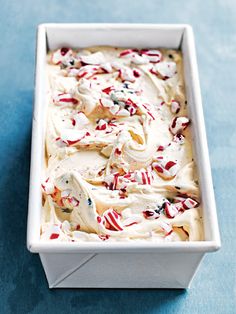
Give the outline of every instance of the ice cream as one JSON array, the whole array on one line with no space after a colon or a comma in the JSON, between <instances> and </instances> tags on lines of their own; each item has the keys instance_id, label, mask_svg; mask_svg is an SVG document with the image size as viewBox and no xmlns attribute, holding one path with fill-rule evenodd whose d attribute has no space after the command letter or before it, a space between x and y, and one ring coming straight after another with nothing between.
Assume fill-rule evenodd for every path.
<instances>
[{"instance_id":1,"label":"ice cream","mask_svg":"<svg viewBox=\"0 0 236 314\"><path fill-rule=\"evenodd\" d=\"M197 174L192 151L191 124L188 115L188 106L185 95L181 52L174 50L126 49L107 47L93 47L84 49L61 48L48 54L47 72L48 76L48 99L45 167L42 180L43 203L41 227L41 241L157 241L192 241L203 240L201 208Z\"/></svg>"}]
</instances>

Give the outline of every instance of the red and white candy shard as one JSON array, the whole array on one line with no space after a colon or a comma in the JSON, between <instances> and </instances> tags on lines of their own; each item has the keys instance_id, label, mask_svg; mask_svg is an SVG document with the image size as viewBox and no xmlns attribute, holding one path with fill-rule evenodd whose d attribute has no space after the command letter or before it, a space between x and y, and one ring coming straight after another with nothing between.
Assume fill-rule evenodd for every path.
<instances>
[{"instance_id":1,"label":"red and white candy shard","mask_svg":"<svg viewBox=\"0 0 236 314\"><path fill-rule=\"evenodd\" d=\"M85 136L89 136L90 134L85 130L78 130L64 129L61 135L61 140L65 143L70 146L82 140Z\"/></svg>"},{"instance_id":2,"label":"red and white candy shard","mask_svg":"<svg viewBox=\"0 0 236 314\"><path fill-rule=\"evenodd\" d=\"M118 116L130 116L130 114L129 110L125 109L121 108L123 109L121 109L115 114Z\"/></svg>"},{"instance_id":3,"label":"red and white candy shard","mask_svg":"<svg viewBox=\"0 0 236 314\"><path fill-rule=\"evenodd\" d=\"M112 115L117 115L120 109L120 106L118 105L114 105L110 107L109 110Z\"/></svg>"},{"instance_id":4,"label":"red and white candy shard","mask_svg":"<svg viewBox=\"0 0 236 314\"><path fill-rule=\"evenodd\" d=\"M53 101L55 105L72 105L70 104L74 105L78 104L78 100L71 95L72 94L66 93L61 93L57 95L56 95L53 97Z\"/></svg>"},{"instance_id":5,"label":"red and white candy shard","mask_svg":"<svg viewBox=\"0 0 236 314\"><path fill-rule=\"evenodd\" d=\"M143 215L145 219L151 220L158 219L160 216L160 214L154 210L150 209L146 209L148 210L143 211Z\"/></svg>"},{"instance_id":6,"label":"red and white candy shard","mask_svg":"<svg viewBox=\"0 0 236 314\"><path fill-rule=\"evenodd\" d=\"M76 76L80 78L90 78L94 75L100 72L101 70L99 66L93 65L87 65L82 67L81 67L77 73Z\"/></svg>"},{"instance_id":7,"label":"red and white candy shard","mask_svg":"<svg viewBox=\"0 0 236 314\"><path fill-rule=\"evenodd\" d=\"M44 193L49 195L50 194L54 193L55 188L53 183L51 182L50 181L48 177L44 182L42 182L41 186Z\"/></svg>"},{"instance_id":8,"label":"red and white candy shard","mask_svg":"<svg viewBox=\"0 0 236 314\"><path fill-rule=\"evenodd\" d=\"M99 238L103 241L104 241L108 240L110 236L108 235L98 235Z\"/></svg>"},{"instance_id":9,"label":"red and white candy shard","mask_svg":"<svg viewBox=\"0 0 236 314\"><path fill-rule=\"evenodd\" d=\"M172 204L168 202L165 202L164 208L166 216L169 218L173 218L179 213L179 209L174 205L176 204Z\"/></svg>"},{"instance_id":10,"label":"red and white candy shard","mask_svg":"<svg viewBox=\"0 0 236 314\"><path fill-rule=\"evenodd\" d=\"M74 207L78 207L80 203L80 201L74 197L72 196L70 196L71 190L69 189L65 190L64 189L61 193L61 198L62 204L68 208L73 209Z\"/></svg>"},{"instance_id":11,"label":"red and white candy shard","mask_svg":"<svg viewBox=\"0 0 236 314\"><path fill-rule=\"evenodd\" d=\"M172 100L171 103L171 112L175 114L177 114L180 110L181 107L179 102L175 100Z\"/></svg>"},{"instance_id":12,"label":"red and white candy shard","mask_svg":"<svg viewBox=\"0 0 236 314\"><path fill-rule=\"evenodd\" d=\"M88 55L84 55L80 56L80 60L85 64L94 65L100 65L104 63L105 63L105 58L103 54L104 53L98 52L94 52L96 53L92 53Z\"/></svg>"},{"instance_id":13,"label":"red and white candy shard","mask_svg":"<svg viewBox=\"0 0 236 314\"><path fill-rule=\"evenodd\" d=\"M129 68L127 67L123 67L119 69L119 76L123 82L124 81L135 82L136 78L134 75L133 71Z\"/></svg>"},{"instance_id":14,"label":"red and white candy shard","mask_svg":"<svg viewBox=\"0 0 236 314\"><path fill-rule=\"evenodd\" d=\"M67 58L72 55L72 50L64 47L64 48L59 49L52 53L51 60L51 61L53 64L58 65L66 58Z\"/></svg>"},{"instance_id":15,"label":"red and white candy shard","mask_svg":"<svg viewBox=\"0 0 236 314\"><path fill-rule=\"evenodd\" d=\"M147 184L150 185L152 184L154 178L151 170L148 170L143 169L139 170L136 170L134 173L134 180L139 183L145 185Z\"/></svg>"},{"instance_id":16,"label":"red and white candy shard","mask_svg":"<svg viewBox=\"0 0 236 314\"><path fill-rule=\"evenodd\" d=\"M60 235L61 231L60 226L58 224L54 224L52 225L51 225L49 229L46 230L46 232L48 236L49 239L52 240L58 239Z\"/></svg>"},{"instance_id":17,"label":"red and white candy shard","mask_svg":"<svg viewBox=\"0 0 236 314\"><path fill-rule=\"evenodd\" d=\"M117 231L122 231L123 229L120 219L120 215L113 209L112 208L107 210L103 213L103 217L105 218L105 227L110 230Z\"/></svg>"},{"instance_id":18,"label":"red and white candy shard","mask_svg":"<svg viewBox=\"0 0 236 314\"><path fill-rule=\"evenodd\" d=\"M190 122L190 120L186 117L174 117L170 125L170 130L173 135L180 133L181 133L186 129Z\"/></svg>"},{"instance_id":19,"label":"red and white candy shard","mask_svg":"<svg viewBox=\"0 0 236 314\"><path fill-rule=\"evenodd\" d=\"M184 210L185 210L197 207L199 206L199 203L196 201L190 198L185 199L182 203L182 206Z\"/></svg>"},{"instance_id":20,"label":"red and white candy shard","mask_svg":"<svg viewBox=\"0 0 236 314\"><path fill-rule=\"evenodd\" d=\"M153 63L157 63L161 61L162 55L160 51L156 50L143 50L142 49L141 54L143 58L145 56L148 60L149 62Z\"/></svg>"},{"instance_id":21,"label":"red and white candy shard","mask_svg":"<svg viewBox=\"0 0 236 314\"><path fill-rule=\"evenodd\" d=\"M128 49L121 51L119 57L126 57L126 56L137 52L139 50L135 49Z\"/></svg>"},{"instance_id":22,"label":"red and white candy shard","mask_svg":"<svg viewBox=\"0 0 236 314\"><path fill-rule=\"evenodd\" d=\"M185 136L183 134L179 133L178 132L175 136L174 134L173 141L173 142L177 143L181 145L184 144L185 140Z\"/></svg>"},{"instance_id":23,"label":"red and white candy shard","mask_svg":"<svg viewBox=\"0 0 236 314\"><path fill-rule=\"evenodd\" d=\"M65 206L72 209L75 207L78 207L80 203L80 201L74 197L65 197L61 199L63 200L62 201L64 205Z\"/></svg>"},{"instance_id":24,"label":"red and white candy shard","mask_svg":"<svg viewBox=\"0 0 236 314\"><path fill-rule=\"evenodd\" d=\"M164 233L166 237L167 236L171 234L173 230L171 225L163 221L160 221L160 226Z\"/></svg>"},{"instance_id":25,"label":"red and white candy shard","mask_svg":"<svg viewBox=\"0 0 236 314\"><path fill-rule=\"evenodd\" d=\"M66 70L67 76L70 77L77 77L80 72L80 69L79 69L72 67L67 67Z\"/></svg>"},{"instance_id":26,"label":"red and white candy shard","mask_svg":"<svg viewBox=\"0 0 236 314\"><path fill-rule=\"evenodd\" d=\"M163 80L171 78L176 74L176 63L174 62L167 62L163 61L165 62L160 62L155 64L151 70L152 73L155 74L159 75Z\"/></svg>"},{"instance_id":27,"label":"red and white candy shard","mask_svg":"<svg viewBox=\"0 0 236 314\"><path fill-rule=\"evenodd\" d=\"M116 173L108 175L104 178L104 182L106 186L109 190L114 190L118 189L118 185L119 173Z\"/></svg>"},{"instance_id":28,"label":"red and white candy shard","mask_svg":"<svg viewBox=\"0 0 236 314\"><path fill-rule=\"evenodd\" d=\"M103 107L110 108L114 106L114 104L112 100L108 98L103 98L99 100L100 103Z\"/></svg>"},{"instance_id":29,"label":"red and white candy shard","mask_svg":"<svg viewBox=\"0 0 236 314\"><path fill-rule=\"evenodd\" d=\"M178 210L179 211L183 211L194 208L199 206L199 202L197 202L197 201L193 199L188 197L188 198L177 197L174 204L171 205L174 205Z\"/></svg>"},{"instance_id":30,"label":"red and white candy shard","mask_svg":"<svg viewBox=\"0 0 236 314\"><path fill-rule=\"evenodd\" d=\"M110 73L114 71L113 70L112 65L108 62L104 63L103 62L100 66L101 70L102 70L106 73Z\"/></svg>"},{"instance_id":31,"label":"red and white candy shard","mask_svg":"<svg viewBox=\"0 0 236 314\"><path fill-rule=\"evenodd\" d=\"M89 124L89 120L84 113L80 111L81 112L76 113L73 117L73 118L75 122L75 126L79 128L79 129L83 129L85 126Z\"/></svg>"},{"instance_id":32,"label":"red and white candy shard","mask_svg":"<svg viewBox=\"0 0 236 314\"><path fill-rule=\"evenodd\" d=\"M130 59L133 63L138 64L147 64L149 61L147 57L145 56L140 56L137 52L136 50L128 49L126 50L125 50L120 53L120 57L123 58Z\"/></svg>"},{"instance_id":33,"label":"red and white candy shard","mask_svg":"<svg viewBox=\"0 0 236 314\"><path fill-rule=\"evenodd\" d=\"M100 119L97 124L96 129L97 130L106 130L108 126L108 124L106 120L102 119Z\"/></svg>"},{"instance_id":34,"label":"red and white candy shard","mask_svg":"<svg viewBox=\"0 0 236 314\"><path fill-rule=\"evenodd\" d=\"M172 161L168 161L162 160L161 159L157 161L152 163L153 170L154 168L158 174L158 175L167 180L172 178L175 177L178 171L178 166L176 162Z\"/></svg>"},{"instance_id":35,"label":"red and white candy shard","mask_svg":"<svg viewBox=\"0 0 236 314\"><path fill-rule=\"evenodd\" d=\"M127 110L129 111L130 115L131 116L132 116L136 113L137 109L131 105L132 106L129 106Z\"/></svg>"}]
</instances>

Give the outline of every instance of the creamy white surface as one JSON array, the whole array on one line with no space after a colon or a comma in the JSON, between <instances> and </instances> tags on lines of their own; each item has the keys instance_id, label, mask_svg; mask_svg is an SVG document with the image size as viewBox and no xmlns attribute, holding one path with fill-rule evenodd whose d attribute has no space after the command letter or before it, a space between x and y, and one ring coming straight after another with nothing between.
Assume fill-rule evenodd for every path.
<instances>
[{"instance_id":1,"label":"creamy white surface","mask_svg":"<svg viewBox=\"0 0 236 314\"><path fill-rule=\"evenodd\" d=\"M68 50L50 53L48 57L48 114L46 138L46 165L42 180L43 202L41 233L41 240L73 241L194 241L203 239L199 190L192 153L191 134L187 112L187 103L185 98L182 68L182 57L180 52L172 50L155 50L135 51L105 47L94 47L84 50Z\"/></svg>"}]
</instances>

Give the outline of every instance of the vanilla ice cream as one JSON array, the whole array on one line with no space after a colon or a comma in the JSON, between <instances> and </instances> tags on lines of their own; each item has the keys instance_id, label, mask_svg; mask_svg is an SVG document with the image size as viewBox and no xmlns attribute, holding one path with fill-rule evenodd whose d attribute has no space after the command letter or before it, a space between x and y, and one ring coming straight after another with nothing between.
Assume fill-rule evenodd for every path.
<instances>
[{"instance_id":1,"label":"vanilla ice cream","mask_svg":"<svg viewBox=\"0 0 236 314\"><path fill-rule=\"evenodd\" d=\"M79 50L64 48L49 53L47 66L48 80L48 102L46 136L46 150L45 167L42 180L43 204L41 226L41 241L69 241L194 241L203 240L201 206L197 173L192 151L191 122L188 117L188 106L185 93L181 51L173 50L126 49L107 47L92 47Z\"/></svg>"}]
</instances>

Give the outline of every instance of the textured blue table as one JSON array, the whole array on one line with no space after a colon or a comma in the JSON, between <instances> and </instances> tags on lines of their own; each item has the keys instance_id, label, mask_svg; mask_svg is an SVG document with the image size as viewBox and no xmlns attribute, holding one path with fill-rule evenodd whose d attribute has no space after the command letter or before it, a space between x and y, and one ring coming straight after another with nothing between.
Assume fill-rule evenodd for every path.
<instances>
[{"instance_id":1,"label":"textured blue table","mask_svg":"<svg viewBox=\"0 0 236 314\"><path fill-rule=\"evenodd\" d=\"M236 313L236 211L234 199L236 155L235 103L236 95L235 77L236 51L236 2L232 0L176 1L121 0L112 5L109 0L93 1L66 0L6 1L0 0L0 21L1 37L0 60L0 104L1 108L0 123L1 136L0 163L1 170L0 183L1 194L0 237L0 313L154 313ZM158 290L49 290L38 256L29 253L25 246L29 168L32 106L33 98L35 35L36 25L43 22L120 22L189 23L193 25L195 32L205 116L216 196L222 239L222 249L217 253L206 255L190 291Z\"/></svg>"}]
</instances>

